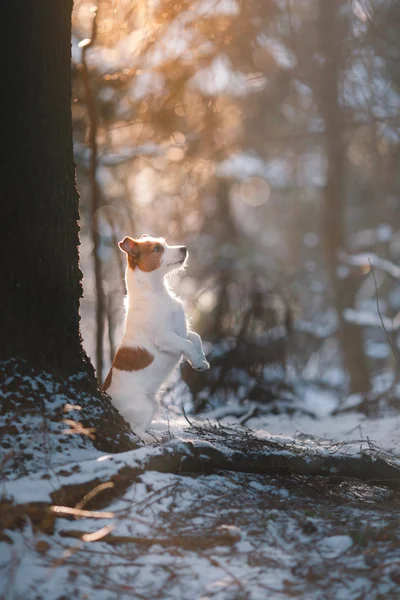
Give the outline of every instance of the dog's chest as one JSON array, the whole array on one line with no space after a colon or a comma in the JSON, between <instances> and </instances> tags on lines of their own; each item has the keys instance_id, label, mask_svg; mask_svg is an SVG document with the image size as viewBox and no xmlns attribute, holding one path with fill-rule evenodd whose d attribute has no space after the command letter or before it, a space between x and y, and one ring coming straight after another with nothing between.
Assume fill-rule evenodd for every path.
<instances>
[{"instance_id":1,"label":"dog's chest","mask_svg":"<svg viewBox=\"0 0 400 600\"><path fill-rule=\"evenodd\" d=\"M167 332L173 332L182 337L187 337L187 323L184 308L180 301L168 294L164 294L159 296L153 296L153 301L148 309L147 315L142 314L140 320L149 322L151 329L154 333L155 337L159 337L159 334L167 334Z\"/></svg>"},{"instance_id":2,"label":"dog's chest","mask_svg":"<svg viewBox=\"0 0 400 600\"><path fill-rule=\"evenodd\" d=\"M172 325L173 331L177 334L182 337L187 337L187 325L185 313L183 307L179 304L172 312L171 317L172 321Z\"/></svg>"}]
</instances>

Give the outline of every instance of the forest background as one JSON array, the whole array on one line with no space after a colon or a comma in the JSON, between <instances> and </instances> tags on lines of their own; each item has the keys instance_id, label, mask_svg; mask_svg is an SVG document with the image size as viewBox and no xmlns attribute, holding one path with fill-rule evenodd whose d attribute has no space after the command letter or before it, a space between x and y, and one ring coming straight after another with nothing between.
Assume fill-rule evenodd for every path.
<instances>
[{"instance_id":1,"label":"forest background","mask_svg":"<svg viewBox=\"0 0 400 600\"><path fill-rule=\"evenodd\" d=\"M174 281L175 289L187 299L188 311L198 331L209 344L213 368L207 377L185 374L197 411L233 399L259 401L273 411L301 409L307 387L333 391L338 409L351 407L376 416L383 409L398 410L398 330L400 326L399 270L395 265L400 257L399 154L399 8L397 2L342 1L338 2L233 0L185 2L103 0L97 5L77 0L73 12L73 108L75 156L81 193L82 263L85 279L82 322L85 343L102 381L119 341L123 319L123 258L115 244L122 235L158 234L190 248L191 261L185 274Z\"/></svg>"}]
</instances>

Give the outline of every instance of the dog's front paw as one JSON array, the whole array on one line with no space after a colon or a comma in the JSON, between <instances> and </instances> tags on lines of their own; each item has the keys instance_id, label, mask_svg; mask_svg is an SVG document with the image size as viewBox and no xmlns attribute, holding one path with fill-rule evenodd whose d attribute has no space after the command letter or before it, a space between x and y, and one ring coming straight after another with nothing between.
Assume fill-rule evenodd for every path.
<instances>
[{"instance_id":1,"label":"dog's front paw","mask_svg":"<svg viewBox=\"0 0 400 600\"><path fill-rule=\"evenodd\" d=\"M200 371L205 371L209 369L210 367L210 365L205 357L204 356L199 360L193 361L191 364L194 369Z\"/></svg>"}]
</instances>

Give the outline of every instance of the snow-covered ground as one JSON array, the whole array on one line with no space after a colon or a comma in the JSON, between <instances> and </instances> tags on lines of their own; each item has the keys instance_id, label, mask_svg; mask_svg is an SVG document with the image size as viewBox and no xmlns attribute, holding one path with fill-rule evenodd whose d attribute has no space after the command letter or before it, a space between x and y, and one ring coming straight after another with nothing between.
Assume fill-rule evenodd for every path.
<instances>
[{"instance_id":1,"label":"snow-covered ground","mask_svg":"<svg viewBox=\"0 0 400 600\"><path fill-rule=\"evenodd\" d=\"M276 480L263 476L231 474L192 477L147 472L129 487L123 497L112 502L107 508L106 518L70 520L58 518L53 536L36 531L28 524L20 531L6 532L8 540L0 543L1 571L0 595L8 600L27 599L96 598L101 600L137 598L190 599L233 599L298 598L321 599L396 598L399 581L399 539L398 522L383 493L365 493L365 486L353 486L350 491L306 486L295 480ZM110 534L107 541L95 540L106 533Z\"/></svg>"},{"instance_id":2,"label":"snow-covered ground","mask_svg":"<svg viewBox=\"0 0 400 600\"><path fill-rule=\"evenodd\" d=\"M28 475L23 469L14 479L0 481L0 600L88 600L163 599L169 600L254 600L263 599L350 600L397 600L400 583L400 491L347 479L333 481L320 477L283 476L216 470L212 474L146 468L152 458L163 455L165 448L178 449L183 443L197 445L196 430L188 426L181 409L187 398L178 390L169 394L152 431L155 440L135 450L109 455L79 443L70 434L65 445L65 424L60 423L45 443L52 456L48 461L46 451L32 470L41 442L40 418L35 419L36 433L30 442L33 451ZM220 424L254 432L257 440L280 445L278 452L300 454L310 457L379 457L396 466L400 465L400 415L393 413L373 420L351 410L352 398L346 400L347 413L332 414L340 403L332 391L307 385L294 414L263 414L263 404L233 402L189 419L196 427ZM48 409L77 420L77 404L85 405L85 398L75 390L73 404L65 414L67 399L64 388L51 386L43 373L39 382L52 398ZM69 485L77 489L74 502L62 497ZM52 505L54 522L50 527L45 520ZM32 387L31 377L22 380ZM123 486L117 486L122 472ZM92 490L95 504L89 499Z\"/></svg>"},{"instance_id":3,"label":"snow-covered ground","mask_svg":"<svg viewBox=\"0 0 400 600\"><path fill-rule=\"evenodd\" d=\"M321 478L279 477L225 471L197 476L147 471L135 475L123 492L102 503L96 514L91 505L79 505L89 511L71 516L58 509L52 534L26 521L19 529L4 531L0 544L0 597L9 600L60 600L66 598L107 600L135 598L245 600L291 598L356 600L361 599L399 598L400 566L399 493L361 483L347 482L330 484ZM348 414L319 420L302 417L272 416L250 419L246 424L256 431L259 438L310 448L310 452L351 454L379 446L392 453L392 460L399 458L398 419L363 420L359 415ZM110 457L102 453L71 463L50 473L44 471L2 484L1 494L15 503L50 501L51 494L62 486L93 481L107 482L123 467L134 468L148 458L160 454L162 446L154 444ZM173 446L194 436L183 418L178 417L168 422ZM224 416L220 421L232 424L236 417ZM162 420L154 431L155 437L161 436ZM96 497L101 499L104 489L98 488Z\"/></svg>"},{"instance_id":4,"label":"snow-covered ground","mask_svg":"<svg viewBox=\"0 0 400 600\"><path fill-rule=\"evenodd\" d=\"M301 439L305 441L314 439L319 440L330 440L349 452L364 449L372 444L395 455L400 458L400 414L373 419L367 418L362 413L350 412L335 416L327 415L321 419L314 419L302 414L292 416L284 415L268 415L249 419L246 423L248 427L262 435L265 431L272 432L277 437ZM219 414L228 412L226 406L219 411L215 410L210 414L202 415L203 418L217 418L223 424L235 424L240 420L233 416L225 416L220 418Z\"/></svg>"}]
</instances>

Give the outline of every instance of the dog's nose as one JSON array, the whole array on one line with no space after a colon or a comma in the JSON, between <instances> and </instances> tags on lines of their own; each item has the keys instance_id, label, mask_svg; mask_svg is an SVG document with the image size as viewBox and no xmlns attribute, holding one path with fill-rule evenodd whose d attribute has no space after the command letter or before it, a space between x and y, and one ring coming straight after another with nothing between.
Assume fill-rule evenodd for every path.
<instances>
[{"instance_id":1,"label":"dog's nose","mask_svg":"<svg viewBox=\"0 0 400 600\"><path fill-rule=\"evenodd\" d=\"M188 252L186 247L182 246L180 249L181 252L184 257L186 257Z\"/></svg>"}]
</instances>

